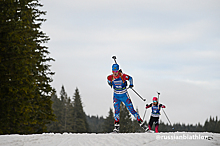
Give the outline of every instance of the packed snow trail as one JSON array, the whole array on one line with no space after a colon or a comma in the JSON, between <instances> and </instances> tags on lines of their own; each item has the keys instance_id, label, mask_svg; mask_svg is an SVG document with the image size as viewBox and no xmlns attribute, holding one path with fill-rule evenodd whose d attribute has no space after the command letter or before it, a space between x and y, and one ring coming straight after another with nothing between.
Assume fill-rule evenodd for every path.
<instances>
[{"instance_id":1,"label":"packed snow trail","mask_svg":"<svg viewBox=\"0 0 220 146\"><path fill-rule=\"evenodd\" d=\"M166 145L171 146L215 146L220 145L220 134L213 133L185 132L177 132L173 133L130 133L108 134L77 134L67 133L61 134L47 133L43 134L25 135L0 135L0 146L153 146L157 145L158 146L162 146Z\"/></svg>"}]
</instances>

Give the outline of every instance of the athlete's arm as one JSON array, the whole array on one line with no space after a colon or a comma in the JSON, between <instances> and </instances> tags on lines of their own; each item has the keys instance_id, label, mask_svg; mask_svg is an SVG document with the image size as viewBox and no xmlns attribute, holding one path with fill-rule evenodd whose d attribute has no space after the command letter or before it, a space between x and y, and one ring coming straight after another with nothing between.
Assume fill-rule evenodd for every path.
<instances>
[{"instance_id":1,"label":"athlete's arm","mask_svg":"<svg viewBox=\"0 0 220 146\"><path fill-rule=\"evenodd\" d=\"M152 107L152 102L151 104L147 105L149 104L146 104L146 109L150 107Z\"/></svg>"},{"instance_id":2,"label":"athlete's arm","mask_svg":"<svg viewBox=\"0 0 220 146\"><path fill-rule=\"evenodd\" d=\"M126 74L123 74L123 78L126 82L127 79L130 83L130 86L134 87L133 86L133 78L130 76Z\"/></svg>"},{"instance_id":3,"label":"athlete's arm","mask_svg":"<svg viewBox=\"0 0 220 146\"><path fill-rule=\"evenodd\" d=\"M112 80L113 76L111 75L110 74L107 78L107 81L110 87L112 88Z\"/></svg>"}]
</instances>

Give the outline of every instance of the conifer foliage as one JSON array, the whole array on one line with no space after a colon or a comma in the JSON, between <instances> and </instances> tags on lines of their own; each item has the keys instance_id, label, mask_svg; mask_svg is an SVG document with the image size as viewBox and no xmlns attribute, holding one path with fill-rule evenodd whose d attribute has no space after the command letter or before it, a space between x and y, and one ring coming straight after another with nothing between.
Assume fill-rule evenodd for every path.
<instances>
[{"instance_id":1,"label":"conifer foliage","mask_svg":"<svg viewBox=\"0 0 220 146\"><path fill-rule=\"evenodd\" d=\"M105 120L104 123L103 128L104 132L109 133L107 132L112 132L112 131L114 128L114 114L112 109L110 108L108 115Z\"/></svg>"},{"instance_id":2,"label":"conifer foliage","mask_svg":"<svg viewBox=\"0 0 220 146\"><path fill-rule=\"evenodd\" d=\"M62 103L60 99L57 96L56 92L54 92L51 97L51 99L53 102L52 106L53 112L54 113L56 117L56 121L54 121L47 125L47 131L50 132L54 132L58 133L63 131L63 127L64 127L62 124L62 110L60 110L64 107L62 107Z\"/></svg>"},{"instance_id":3,"label":"conifer foliage","mask_svg":"<svg viewBox=\"0 0 220 146\"><path fill-rule=\"evenodd\" d=\"M220 120L218 120L218 117L214 118L211 117L205 121L204 125L203 125L199 123L194 125L192 124L187 124L181 123L183 124L178 123L174 123L173 126L169 125L170 124L165 124L161 121L160 120L159 131L164 132L178 131L183 132L181 131L188 132L209 132L220 133ZM174 130L171 128L174 127Z\"/></svg>"},{"instance_id":4,"label":"conifer foliage","mask_svg":"<svg viewBox=\"0 0 220 146\"><path fill-rule=\"evenodd\" d=\"M83 106L79 92L80 91L76 88L72 101L68 96L66 92L63 85L60 92L60 96L59 99L54 91L51 98L53 102L53 106L52 106L54 113L56 116L56 121L51 123L47 125L48 127L48 132L53 132L62 133L66 132L79 133L85 133L83 132L92 133L108 133L113 131L114 127L114 113L111 107L106 118L101 117L97 116L87 116L83 110ZM189 124L179 123L175 123L171 126L172 125L166 124L160 120L159 128L159 132L173 132L177 131L198 132L211 132L220 133L220 121L217 116L215 119L211 117L205 121L204 125L199 123L195 125ZM128 110L123 103L121 103L120 112L120 133L124 133L145 132L140 126L135 118L132 119L132 115L130 114ZM155 130L155 125L153 125L152 130ZM145 121L147 125L149 123ZM135 110L138 112L138 109Z\"/></svg>"},{"instance_id":5,"label":"conifer foliage","mask_svg":"<svg viewBox=\"0 0 220 146\"><path fill-rule=\"evenodd\" d=\"M78 88L76 88L73 98L73 126L74 132L81 132L79 133L88 132L89 130L89 126L87 122L86 115L83 109L81 98L79 94L79 92Z\"/></svg>"},{"instance_id":6,"label":"conifer foliage","mask_svg":"<svg viewBox=\"0 0 220 146\"><path fill-rule=\"evenodd\" d=\"M62 132L71 132L73 131L71 125L72 121L71 116L73 112L73 108L70 97L68 97L66 92L64 88L64 86L62 86L60 94L61 100L61 106L60 110L61 114L60 118L61 117L60 121L63 126L62 128Z\"/></svg>"},{"instance_id":7,"label":"conifer foliage","mask_svg":"<svg viewBox=\"0 0 220 146\"><path fill-rule=\"evenodd\" d=\"M132 120L131 115L128 110L126 106L121 102L120 107L120 132L123 133L127 133L132 132Z\"/></svg>"},{"instance_id":8,"label":"conifer foliage","mask_svg":"<svg viewBox=\"0 0 220 146\"><path fill-rule=\"evenodd\" d=\"M89 132L92 133L102 133L103 131L104 124L103 126L103 124L106 119L104 119L102 115L100 118L97 114L97 116L87 116L87 121L89 125ZM113 122L112 125L114 124ZM112 132L112 129L111 130Z\"/></svg>"},{"instance_id":9,"label":"conifer foliage","mask_svg":"<svg viewBox=\"0 0 220 146\"><path fill-rule=\"evenodd\" d=\"M60 133L67 132L73 132L72 125L72 118L73 108L70 97L69 98L65 90L64 86L62 86L61 89L60 94L60 98L58 98L55 92L52 95L51 99L53 102L52 108L54 113L56 117L56 121L54 121L47 125L48 129L47 128L48 132L62 132Z\"/></svg>"},{"instance_id":10,"label":"conifer foliage","mask_svg":"<svg viewBox=\"0 0 220 146\"><path fill-rule=\"evenodd\" d=\"M47 47L42 45L42 43L46 43L49 39L40 29L41 24L46 20L39 17L47 13L37 8L43 6L36 0L1 0L0 4L0 73L0 134L5 134L18 133L22 134L35 133L40 133L46 131L46 127L45 125L54 119L51 106L52 105L51 98L52 88L50 84L52 81L51 77L54 73L50 71L50 66L48 62L54 60L48 56L49 52Z\"/></svg>"},{"instance_id":11,"label":"conifer foliage","mask_svg":"<svg viewBox=\"0 0 220 146\"><path fill-rule=\"evenodd\" d=\"M56 93L53 93L53 94L51 98L53 102L53 106L52 106L54 113L56 117L56 121L52 122L51 123L47 125L48 129L48 132L58 132L62 133L66 132L81 133L89 132L89 126L87 121L87 117L83 109L83 107L81 99L78 88L76 88L72 102L71 100L68 96L65 90L64 86L62 86L60 93L60 98L57 97Z\"/></svg>"}]
</instances>

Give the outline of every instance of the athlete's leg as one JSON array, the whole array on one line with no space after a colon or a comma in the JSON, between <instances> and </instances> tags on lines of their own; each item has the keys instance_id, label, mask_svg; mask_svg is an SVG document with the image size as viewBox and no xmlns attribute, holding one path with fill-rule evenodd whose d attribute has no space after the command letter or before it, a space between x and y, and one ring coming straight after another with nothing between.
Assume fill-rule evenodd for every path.
<instances>
[{"instance_id":1,"label":"athlete's leg","mask_svg":"<svg viewBox=\"0 0 220 146\"><path fill-rule=\"evenodd\" d=\"M138 113L135 111L132 103L130 99L130 97L129 99L126 93L125 93L122 99L122 101L125 105L131 114L136 118L139 123L141 123L143 121L140 117Z\"/></svg>"},{"instance_id":2,"label":"athlete's leg","mask_svg":"<svg viewBox=\"0 0 220 146\"><path fill-rule=\"evenodd\" d=\"M150 131L152 127L154 120L153 122L153 117L151 115L148 126L148 127Z\"/></svg>"},{"instance_id":3,"label":"athlete's leg","mask_svg":"<svg viewBox=\"0 0 220 146\"><path fill-rule=\"evenodd\" d=\"M158 133L159 123L159 117L155 117L155 132Z\"/></svg>"},{"instance_id":4,"label":"athlete's leg","mask_svg":"<svg viewBox=\"0 0 220 146\"><path fill-rule=\"evenodd\" d=\"M114 115L115 123L114 121L115 125L117 122L119 125L119 121L120 117L119 118L120 110L120 106L121 100L118 99L116 94L115 96L114 94L113 101L115 113L115 117Z\"/></svg>"}]
</instances>

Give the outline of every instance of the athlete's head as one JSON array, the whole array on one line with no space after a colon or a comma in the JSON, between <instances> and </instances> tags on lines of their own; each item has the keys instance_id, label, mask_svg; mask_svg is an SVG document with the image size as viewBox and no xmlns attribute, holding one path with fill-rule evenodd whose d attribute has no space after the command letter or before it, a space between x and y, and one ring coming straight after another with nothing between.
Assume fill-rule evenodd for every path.
<instances>
[{"instance_id":1,"label":"athlete's head","mask_svg":"<svg viewBox=\"0 0 220 146\"><path fill-rule=\"evenodd\" d=\"M119 65L117 64L113 64L112 67L112 71L114 75L114 76L118 76L119 69Z\"/></svg>"},{"instance_id":2,"label":"athlete's head","mask_svg":"<svg viewBox=\"0 0 220 146\"><path fill-rule=\"evenodd\" d=\"M153 104L155 104L155 106L158 102L158 98L157 97L153 97Z\"/></svg>"}]
</instances>

